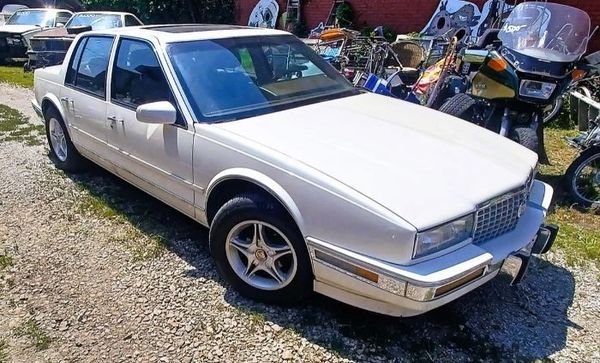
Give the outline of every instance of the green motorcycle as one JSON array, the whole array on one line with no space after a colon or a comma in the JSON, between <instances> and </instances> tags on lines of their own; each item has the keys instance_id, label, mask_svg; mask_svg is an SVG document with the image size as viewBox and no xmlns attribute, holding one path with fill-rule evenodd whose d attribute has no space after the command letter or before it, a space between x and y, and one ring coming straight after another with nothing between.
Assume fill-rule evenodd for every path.
<instances>
[{"instance_id":1,"label":"green motorcycle","mask_svg":"<svg viewBox=\"0 0 600 363\"><path fill-rule=\"evenodd\" d=\"M516 6L500 30L490 30L479 39L487 44L466 48L457 61L456 74L445 79L444 96L446 100L438 110L477 124L505 136L538 153L542 162L547 162L543 138L544 119L561 106L562 96L572 84L584 78L588 73L580 60L585 53L590 36L591 22L587 13L579 9L561 4L538 2L525 2Z\"/></svg>"}]
</instances>

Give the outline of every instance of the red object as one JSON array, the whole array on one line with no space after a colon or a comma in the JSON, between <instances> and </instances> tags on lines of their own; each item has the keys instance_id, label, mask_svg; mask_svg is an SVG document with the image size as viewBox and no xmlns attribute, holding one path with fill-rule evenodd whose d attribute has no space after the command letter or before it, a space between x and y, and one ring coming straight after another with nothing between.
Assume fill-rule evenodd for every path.
<instances>
[{"instance_id":1,"label":"red object","mask_svg":"<svg viewBox=\"0 0 600 363\"><path fill-rule=\"evenodd\" d=\"M439 0L348 0L354 10L355 18L355 28L359 30L364 27L368 26L373 28L382 24L400 34L423 30L439 4ZM321 22L325 22L331 9L332 0L301 0L301 12L308 29L314 28ZM580 8L588 13L592 20L592 28L600 24L600 0L552 0L555 2ZM238 24L247 25L250 14L258 0L237 0L237 8L236 17ZM600 50L600 31L593 38L588 50L593 51ZM278 0L280 7L280 14L285 11L287 2L283 0ZM471 0L480 6L485 2L481 0Z\"/></svg>"}]
</instances>

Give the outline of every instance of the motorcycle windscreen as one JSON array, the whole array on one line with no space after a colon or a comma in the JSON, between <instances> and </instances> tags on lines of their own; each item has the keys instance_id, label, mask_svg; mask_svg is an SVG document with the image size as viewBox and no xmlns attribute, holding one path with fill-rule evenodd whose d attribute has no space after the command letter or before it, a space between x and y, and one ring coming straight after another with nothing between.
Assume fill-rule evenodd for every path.
<instances>
[{"instance_id":1,"label":"motorcycle windscreen","mask_svg":"<svg viewBox=\"0 0 600 363\"><path fill-rule=\"evenodd\" d=\"M563 63L576 61L586 52L590 34L590 18L586 12L576 8L560 4L537 2L524 2L515 7L503 26L498 36L504 47L527 56L550 62L559 62Z\"/></svg>"}]
</instances>

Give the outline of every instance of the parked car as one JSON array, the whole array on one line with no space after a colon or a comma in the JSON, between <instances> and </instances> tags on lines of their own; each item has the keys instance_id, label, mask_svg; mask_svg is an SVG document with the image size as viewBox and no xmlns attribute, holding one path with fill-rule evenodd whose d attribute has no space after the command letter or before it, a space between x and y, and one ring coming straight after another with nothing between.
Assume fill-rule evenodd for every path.
<instances>
[{"instance_id":1,"label":"parked car","mask_svg":"<svg viewBox=\"0 0 600 363\"><path fill-rule=\"evenodd\" d=\"M92 30L100 30L128 26L139 26L143 24L136 16L130 13L118 12L81 12L74 15L64 27L47 30L39 33L30 39L30 49L28 52L29 60L25 67L26 70L31 70L42 67L61 64L72 42L79 33Z\"/></svg>"},{"instance_id":2,"label":"parked car","mask_svg":"<svg viewBox=\"0 0 600 363\"><path fill-rule=\"evenodd\" d=\"M13 4L3 6L0 13L0 26L5 25L6 22L15 11L22 9L26 9L27 7L28 6Z\"/></svg>"},{"instance_id":3,"label":"parked car","mask_svg":"<svg viewBox=\"0 0 600 363\"><path fill-rule=\"evenodd\" d=\"M31 37L40 32L46 29L63 25L72 17L71 11L56 9L45 8L47 9L24 9L16 11L8 20L6 24L0 27L0 63L5 62L23 62L28 60L27 53Z\"/></svg>"},{"instance_id":4,"label":"parked car","mask_svg":"<svg viewBox=\"0 0 600 363\"><path fill-rule=\"evenodd\" d=\"M415 316L445 304L495 278L502 269L513 274L515 284L521 280L531 255L546 252L553 243L557 228L543 224L553 193L551 186L533 179L538 155L487 130L436 111L375 94L361 93L322 58L291 34L275 30L218 25L166 25L87 32L78 36L62 65L36 70L34 109L44 120L54 165L69 172L83 169L87 158L210 228L209 247L221 275L243 295L266 302L285 303L303 301L313 290L352 305L393 316Z\"/></svg>"}]
</instances>

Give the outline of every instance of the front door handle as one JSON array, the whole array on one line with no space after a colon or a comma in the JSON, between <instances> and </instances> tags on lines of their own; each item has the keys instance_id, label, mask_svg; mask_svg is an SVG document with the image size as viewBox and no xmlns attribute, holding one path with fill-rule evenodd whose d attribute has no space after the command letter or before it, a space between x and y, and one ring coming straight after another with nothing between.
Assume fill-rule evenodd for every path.
<instances>
[{"instance_id":1,"label":"front door handle","mask_svg":"<svg viewBox=\"0 0 600 363\"><path fill-rule=\"evenodd\" d=\"M107 119L112 122L115 122L124 123L124 119L119 118L115 116L111 116L107 117Z\"/></svg>"},{"instance_id":2,"label":"front door handle","mask_svg":"<svg viewBox=\"0 0 600 363\"><path fill-rule=\"evenodd\" d=\"M123 124L124 122L124 120L115 116L109 116L108 115L107 120L110 121L110 128L113 130L117 122Z\"/></svg>"}]
</instances>

